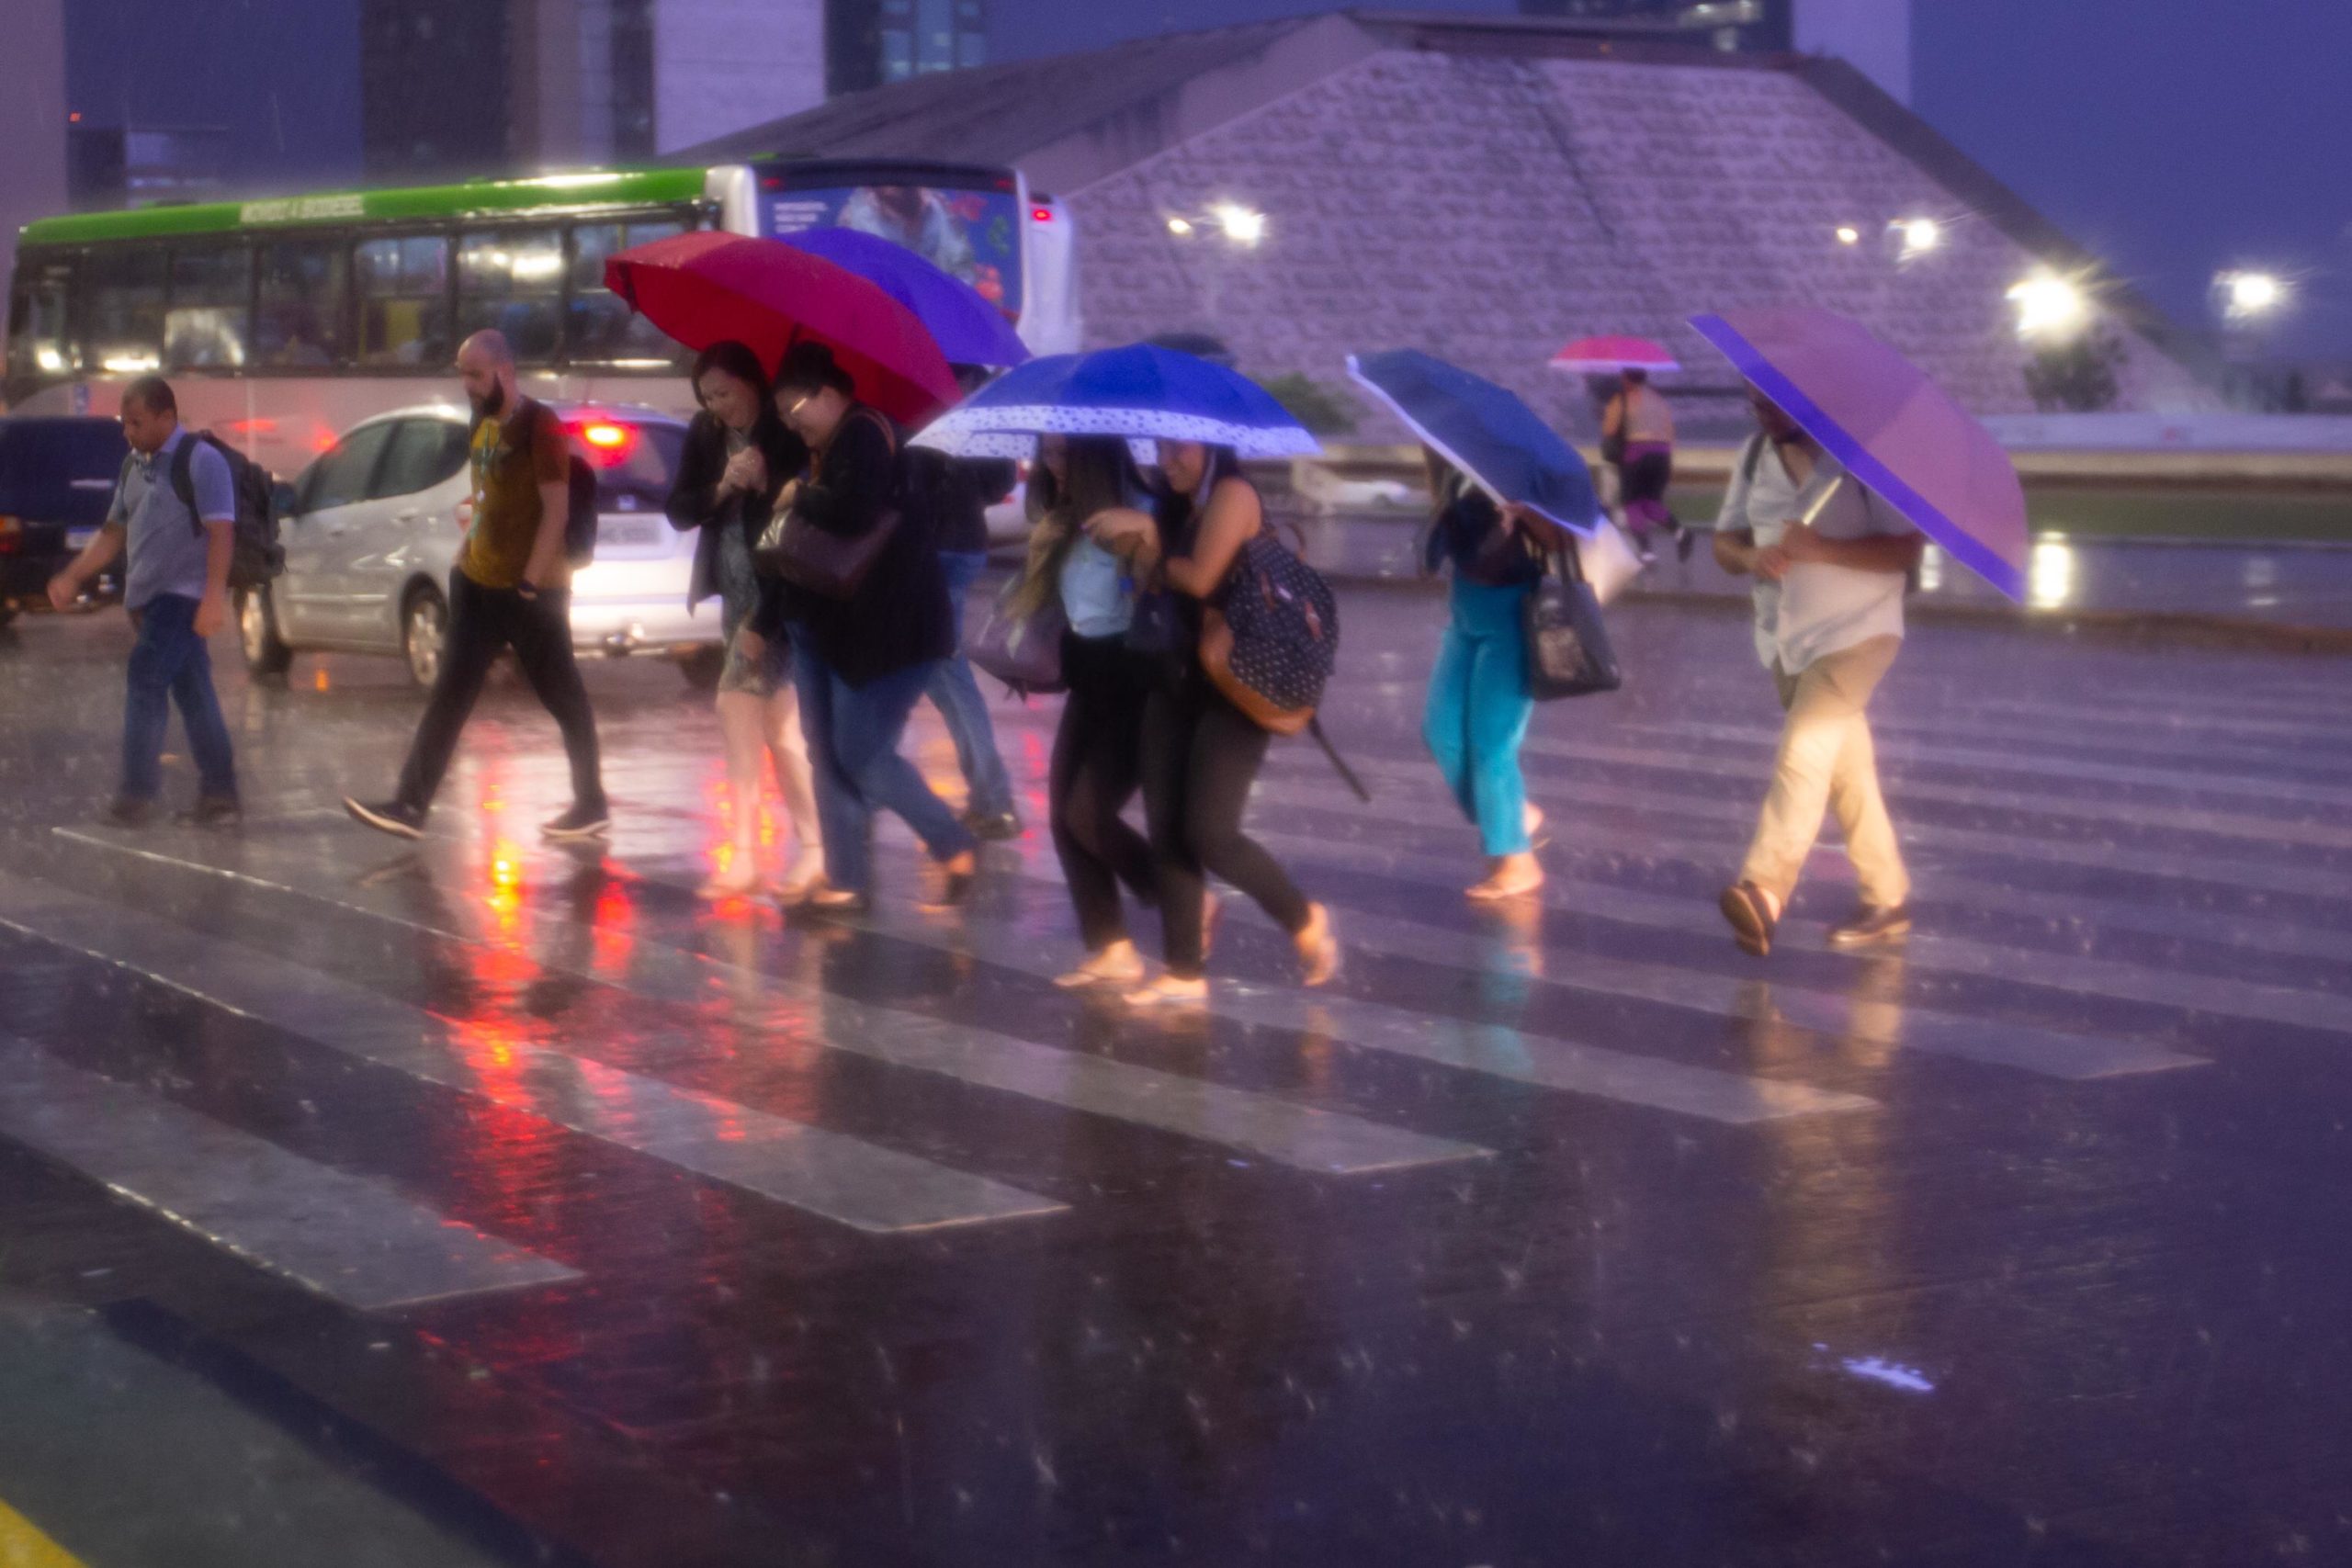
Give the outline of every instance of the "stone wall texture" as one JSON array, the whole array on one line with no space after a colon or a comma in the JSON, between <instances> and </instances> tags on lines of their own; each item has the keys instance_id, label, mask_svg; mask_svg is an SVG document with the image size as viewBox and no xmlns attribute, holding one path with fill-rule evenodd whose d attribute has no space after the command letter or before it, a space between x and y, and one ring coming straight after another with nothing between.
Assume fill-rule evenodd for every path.
<instances>
[{"instance_id":1,"label":"stone wall texture","mask_svg":"<svg viewBox=\"0 0 2352 1568\"><path fill-rule=\"evenodd\" d=\"M1732 371L1683 321L1690 313L1736 305L1814 303L1854 314L1930 370L1963 403L1982 414L2031 412L2007 289L2036 259L1796 77L1775 70L1502 58L1395 51L1385 51L1067 196L1079 224L1082 296L1090 341L1104 345L1170 330L1214 332L1252 374L1343 382L1347 354L1398 346L1423 348L1510 386L1564 428L1589 432L1592 412L1582 383L1544 368L1558 344L1589 333L1635 333L1668 343L1687 368L1665 389L1682 388L1703 424L1734 416ZM2211 400L2186 368L2122 326L2121 407L2165 411L2205 407ZM1194 216L1227 199L1267 213L1267 237L1255 250L1169 232L1170 215ZM1884 239L1890 220L1925 213L1940 220L1942 243L1905 262ZM1359 439L1401 440L1402 431L1369 406ZM1863 231L1856 246L1836 241L1840 223Z\"/></svg>"}]
</instances>

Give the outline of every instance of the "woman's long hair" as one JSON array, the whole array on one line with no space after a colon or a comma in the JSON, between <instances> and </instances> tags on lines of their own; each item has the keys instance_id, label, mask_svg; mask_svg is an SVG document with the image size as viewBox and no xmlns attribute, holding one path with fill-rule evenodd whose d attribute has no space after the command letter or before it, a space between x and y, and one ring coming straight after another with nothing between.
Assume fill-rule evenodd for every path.
<instances>
[{"instance_id":1,"label":"woman's long hair","mask_svg":"<svg viewBox=\"0 0 2352 1568\"><path fill-rule=\"evenodd\" d=\"M1189 493L1176 491L1162 474L1156 482L1154 513L1163 550L1173 551L1184 538L1194 515L1226 478L1238 478L1249 483L1238 456L1227 446L1207 446L1204 475L1196 489Z\"/></svg>"},{"instance_id":2,"label":"woman's long hair","mask_svg":"<svg viewBox=\"0 0 2352 1568\"><path fill-rule=\"evenodd\" d=\"M1018 617L1033 614L1057 588L1062 565L1090 519L1105 511L1132 504L1141 484L1125 438L1113 436L1074 436L1066 438L1065 457L1068 482L1057 480L1040 456L1032 467L1025 502L1033 524L1023 574L1007 606Z\"/></svg>"}]
</instances>

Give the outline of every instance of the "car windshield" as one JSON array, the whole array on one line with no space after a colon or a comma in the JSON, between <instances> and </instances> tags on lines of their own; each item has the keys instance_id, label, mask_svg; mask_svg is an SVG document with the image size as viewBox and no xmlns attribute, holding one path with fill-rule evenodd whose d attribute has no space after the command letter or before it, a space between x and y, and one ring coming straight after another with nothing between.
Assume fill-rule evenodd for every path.
<instances>
[{"instance_id":1,"label":"car windshield","mask_svg":"<svg viewBox=\"0 0 2352 1568\"><path fill-rule=\"evenodd\" d=\"M0 420L0 512L38 521L80 526L103 522L128 446L118 423L106 419Z\"/></svg>"}]
</instances>

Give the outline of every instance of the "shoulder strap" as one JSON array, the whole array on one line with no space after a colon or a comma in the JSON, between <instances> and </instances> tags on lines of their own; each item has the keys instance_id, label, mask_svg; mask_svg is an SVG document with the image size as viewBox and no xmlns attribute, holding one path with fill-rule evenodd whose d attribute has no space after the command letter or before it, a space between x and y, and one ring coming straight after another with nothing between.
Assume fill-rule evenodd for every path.
<instances>
[{"instance_id":1,"label":"shoulder strap","mask_svg":"<svg viewBox=\"0 0 2352 1568\"><path fill-rule=\"evenodd\" d=\"M867 418L882 431L887 444L894 456L898 453L898 438L895 427L891 421L879 411L865 405L860 405L853 414Z\"/></svg>"},{"instance_id":2,"label":"shoulder strap","mask_svg":"<svg viewBox=\"0 0 2352 1568\"><path fill-rule=\"evenodd\" d=\"M193 458L197 445L201 438L193 431L185 431L174 454L171 470L171 481L175 493L189 515L193 529L199 537L204 535L204 524L198 515L192 474Z\"/></svg>"},{"instance_id":3,"label":"shoulder strap","mask_svg":"<svg viewBox=\"0 0 2352 1568\"><path fill-rule=\"evenodd\" d=\"M1768 438L1760 430L1749 437L1742 456L1740 466L1740 475L1742 481L1752 484Z\"/></svg>"}]
</instances>

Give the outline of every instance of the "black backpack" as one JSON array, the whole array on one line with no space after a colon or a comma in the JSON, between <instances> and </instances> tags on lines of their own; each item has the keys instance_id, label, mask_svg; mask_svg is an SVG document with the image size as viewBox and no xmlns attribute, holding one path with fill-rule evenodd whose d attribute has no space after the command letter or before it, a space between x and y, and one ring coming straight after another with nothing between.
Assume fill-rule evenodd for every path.
<instances>
[{"instance_id":1,"label":"black backpack","mask_svg":"<svg viewBox=\"0 0 2352 1568\"><path fill-rule=\"evenodd\" d=\"M569 454L569 499L565 527L565 551L568 563L576 569L589 565L594 558L599 528L599 483L592 466L577 453Z\"/></svg>"},{"instance_id":2,"label":"black backpack","mask_svg":"<svg viewBox=\"0 0 2352 1568\"><path fill-rule=\"evenodd\" d=\"M170 476L174 491L188 513L200 537L205 525L198 515L192 474L193 457L199 441L219 453L229 466L235 502L233 547L227 584L232 592L263 588L284 570L284 553L279 542L279 522L275 512L274 484L266 471L238 449L209 431L190 431L175 454Z\"/></svg>"}]
</instances>

